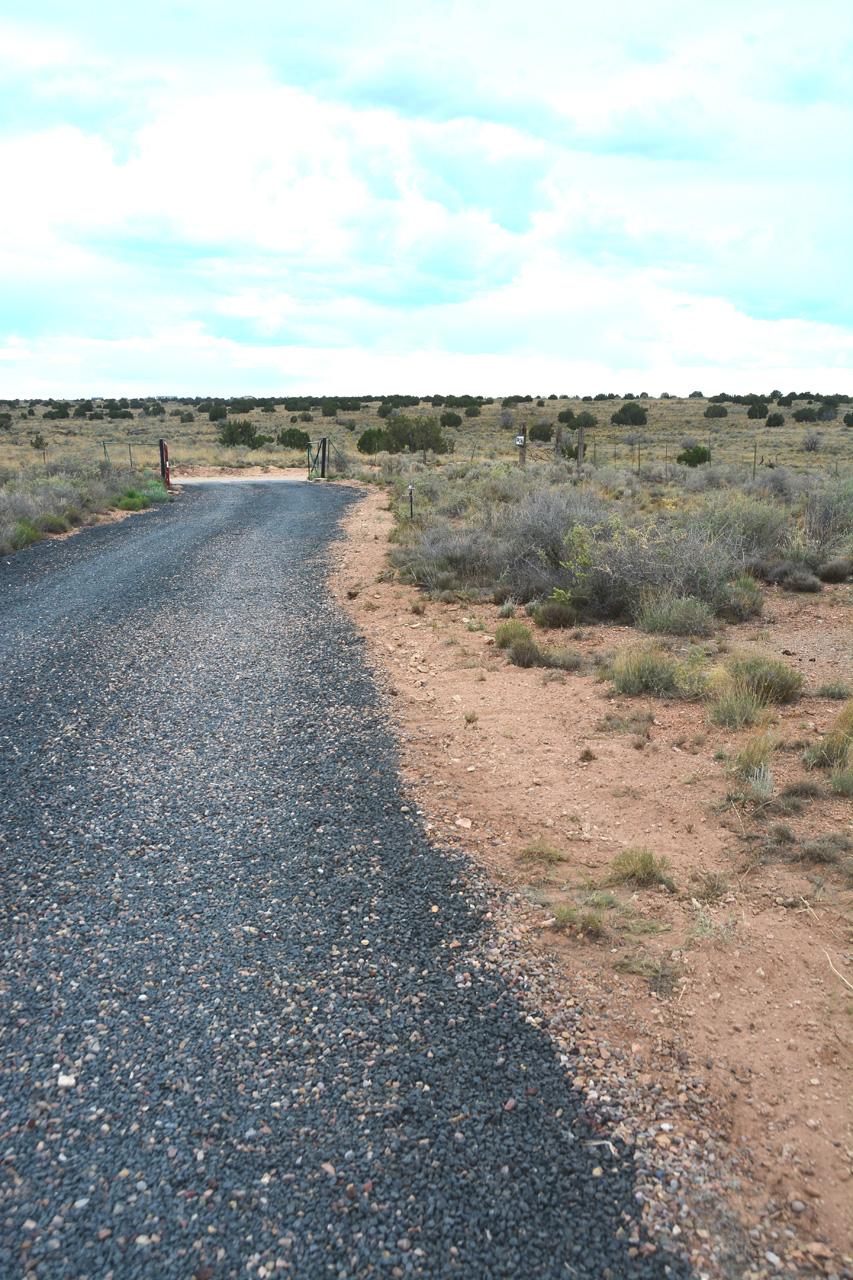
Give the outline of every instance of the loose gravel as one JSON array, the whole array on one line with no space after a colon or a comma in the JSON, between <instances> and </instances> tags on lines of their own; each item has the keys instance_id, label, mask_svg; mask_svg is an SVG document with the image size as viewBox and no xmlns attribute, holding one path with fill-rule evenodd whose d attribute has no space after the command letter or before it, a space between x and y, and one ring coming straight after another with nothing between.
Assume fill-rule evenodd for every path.
<instances>
[{"instance_id":1,"label":"loose gravel","mask_svg":"<svg viewBox=\"0 0 853 1280\"><path fill-rule=\"evenodd\" d=\"M484 923L461 861L432 847L401 789L396 741L357 633L326 590L330 538L356 493L337 486L199 486L162 510L60 543L40 544L0 563L0 821L5 917L2 944L3 1043L0 1070L0 1275L103 1280L263 1277L637 1277L684 1276L685 1265L642 1234L631 1148L601 1139L604 1122L572 1086L556 1046L519 1005L504 977L477 958Z\"/></svg>"}]
</instances>

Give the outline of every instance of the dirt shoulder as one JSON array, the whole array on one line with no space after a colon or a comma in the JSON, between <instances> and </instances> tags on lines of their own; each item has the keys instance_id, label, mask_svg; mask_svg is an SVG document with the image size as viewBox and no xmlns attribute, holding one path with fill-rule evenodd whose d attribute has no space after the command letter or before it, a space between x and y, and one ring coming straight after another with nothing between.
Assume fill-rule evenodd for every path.
<instances>
[{"instance_id":1,"label":"dirt shoulder","mask_svg":"<svg viewBox=\"0 0 853 1280\"><path fill-rule=\"evenodd\" d=\"M802 746L828 725L839 705L812 692L831 680L852 684L850 587L830 587L816 600L770 593L763 620L727 629L729 643L783 655L806 676L807 696L777 712L783 745L772 763L783 819L756 826L725 798L730 786L724 759L745 736L709 726L702 704L616 697L595 675L594 658L637 636L631 628L588 626L572 642L585 659L581 673L560 676L511 666L493 644L497 607L424 602L413 589L382 580L392 519L384 491L366 488L339 542L336 590L367 640L373 662L397 708L410 793L436 845L465 848L473 876L494 896L493 931L485 959L542 1009L580 1092L611 1121L615 1136L633 1145L640 1168L644 1215L664 1247L685 1250L700 1275L853 1275L853 1131L850 1082L853 985L850 887L831 867L768 857L758 851L820 834L845 838L851 832L851 801L828 793L799 795ZM668 857L674 888L607 887L615 855L637 845Z\"/></svg>"}]
</instances>

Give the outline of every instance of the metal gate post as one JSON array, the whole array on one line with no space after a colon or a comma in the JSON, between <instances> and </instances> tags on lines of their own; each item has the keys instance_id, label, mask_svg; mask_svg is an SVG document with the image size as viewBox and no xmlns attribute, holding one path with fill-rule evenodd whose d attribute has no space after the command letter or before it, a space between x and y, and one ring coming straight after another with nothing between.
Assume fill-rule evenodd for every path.
<instances>
[{"instance_id":1,"label":"metal gate post","mask_svg":"<svg viewBox=\"0 0 853 1280\"><path fill-rule=\"evenodd\" d=\"M321 440L321 468L320 472L321 478L326 479L327 459L327 438L323 437Z\"/></svg>"}]
</instances>

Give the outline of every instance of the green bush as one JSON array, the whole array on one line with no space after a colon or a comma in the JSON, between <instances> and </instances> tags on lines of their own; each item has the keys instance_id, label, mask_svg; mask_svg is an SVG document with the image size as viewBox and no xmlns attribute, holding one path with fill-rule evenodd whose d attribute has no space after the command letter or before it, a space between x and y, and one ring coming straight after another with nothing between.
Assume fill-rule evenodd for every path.
<instances>
[{"instance_id":1,"label":"green bush","mask_svg":"<svg viewBox=\"0 0 853 1280\"><path fill-rule=\"evenodd\" d=\"M618 652L611 665L610 674L617 692L632 696L636 696L646 693L661 697L674 696L678 690L678 662L657 644L644 644L622 649Z\"/></svg>"},{"instance_id":2,"label":"green bush","mask_svg":"<svg viewBox=\"0 0 853 1280\"><path fill-rule=\"evenodd\" d=\"M853 427L853 412L849 412L844 415L842 422L845 426L849 427Z\"/></svg>"},{"instance_id":3,"label":"green bush","mask_svg":"<svg viewBox=\"0 0 853 1280\"><path fill-rule=\"evenodd\" d=\"M115 503L115 507L120 510L131 511L139 511L145 509L150 504L148 499L137 489L133 486L126 486L121 490L121 495Z\"/></svg>"},{"instance_id":4,"label":"green bush","mask_svg":"<svg viewBox=\"0 0 853 1280\"><path fill-rule=\"evenodd\" d=\"M681 597L650 596L645 598L637 612L636 622L641 629L648 632L685 636L708 636L714 633L716 623L714 612L706 602L690 596Z\"/></svg>"},{"instance_id":5,"label":"green bush","mask_svg":"<svg viewBox=\"0 0 853 1280\"><path fill-rule=\"evenodd\" d=\"M743 653L729 658L724 666L733 680L752 690L765 703L788 703L797 699L802 691L803 678L800 672L796 671L781 660L767 655Z\"/></svg>"},{"instance_id":6,"label":"green bush","mask_svg":"<svg viewBox=\"0 0 853 1280\"><path fill-rule=\"evenodd\" d=\"M756 694L754 690L743 682L735 680L730 680L719 686L711 704L709 715L712 722L727 728L737 730L756 723L767 714L767 703Z\"/></svg>"},{"instance_id":7,"label":"green bush","mask_svg":"<svg viewBox=\"0 0 853 1280\"><path fill-rule=\"evenodd\" d=\"M305 432L295 427L291 426L281 430L278 434L277 438L277 442L280 446L305 451L310 443L310 436Z\"/></svg>"},{"instance_id":8,"label":"green bush","mask_svg":"<svg viewBox=\"0 0 853 1280\"><path fill-rule=\"evenodd\" d=\"M16 522L9 540L12 550L20 550L42 539L42 531L28 518L22 518Z\"/></svg>"},{"instance_id":9,"label":"green bush","mask_svg":"<svg viewBox=\"0 0 853 1280\"><path fill-rule=\"evenodd\" d=\"M479 405L475 404L471 404L464 409L465 417L470 418L475 418L481 416L481 410Z\"/></svg>"},{"instance_id":10,"label":"green bush","mask_svg":"<svg viewBox=\"0 0 853 1280\"><path fill-rule=\"evenodd\" d=\"M223 405L215 405L210 408L208 415L210 421L212 422L225 420L227 416L227 408Z\"/></svg>"},{"instance_id":11,"label":"green bush","mask_svg":"<svg viewBox=\"0 0 853 1280\"><path fill-rule=\"evenodd\" d=\"M724 404L714 403L708 406L704 412L705 419L721 419L728 417L728 410Z\"/></svg>"},{"instance_id":12,"label":"green bush","mask_svg":"<svg viewBox=\"0 0 853 1280\"><path fill-rule=\"evenodd\" d=\"M607 881L611 885L632 884L638 887L650 887L660 884L672 890L676 887L668 874L669 866L668 859L663 855L659 856L647 847L638 846L625 849L613 859Z\"/></svg>"},{"instance_id":13,"label":"green bush","mask_svg":"<svg viewBox=\"0 0 853 1280\"><path fill-rule=\"evenodd\" d=\"M741 622L760 615L763 611L764 597L762 590L754 578L744 574L722 588L717 601L717 612L730 622Z\"/></svg>"},{"instance_id":14,"label":"green bush","mask_svg":"<svg viewBox=\"0 0 853 1280\"><path fill-rule=\"evenodd\" d=\"M853 697L841 709L821 741L809 749L804 756L804 762L808 768L819 767L828 767L846 770L850 762L851 746L853 742Z\"/></svg>"},{"instance_id":15,"label":"green bush","mask_svg":"<svg viewBox=\"0 0 853 1280\"><path fill-rule=\"evenodd\" d=\"M39 518L38 525L42 532L48 534L58 534L66 532L69 527L69 522L61 516L54 514L48 513L43 515Z\"/></svg>"},{"instance_id":16,"label":"green bush","mask_svg":"<svg viewBox=\"0 0 853 1280\"><path fill-rule=\"evenodd\" d=\"M777 412L768 414L765 424L768 428L777 428L783 426L785 421L784 415Z\"/></svg>"},{"instance_id":17,"label":"green bush","mask_svg":"<svg viewBox=\"0 0 853 1280\"><path fill-rule=\"evenodd\" d=\"M696 467L710 462L711 453L707 447L696 444L685 449L677 455L676 461L681 464L691 467Z\"/></svg>"},{"instance_id":18,"label":"green bush","mask_svg":"<svg viewBox=\"0 0 853 1280\"><path fill-rule=\"evenodd\" d=\"M558 418L558 422L564 424L572 424L575 416L573 410L569 408L559 411Z\"/></svg>"},{"instance_id":19,"label":"green bush","mask_svg":"<svg viewBox=\"0 0 853 1280\"><path fill-rule=\"evenodd\" d=\"M366 455L374 455L379 452L387 450L388 440L385 431L380 428L367 428L359 437L356 443L356 447L359 452Z\"/></svg>"},{"instance_id":20,"label":"green bush","mask_svg":"<svg viewBox=\"0 0 853 1280\"><path fill-rule=\"evenodd\" d=\"M235 419L222 422L219 434L219 441L223 446L234 447L241 446L256 450L265 444L273 442L273 437L257 433L255 425L249 419Z\"/></svg>"},{"instance_id":21,"label":"green bush","mask_svg":"<svg viewBox=\"0 0 853 1280\"><path fill-rule=\"evenodd\" d=\"M548 423L538 423L531 427L529 433L529 441L547 443L551 441L553 436L553 426Z\"/></svg>"},{"instance_id":22,"label":"green bush","mask_svg":"<svg viewBox=\"0 0 853 1280\"><path fill-rule=\"evenodd\" d=\"M642 426L647 424L647 410L635 401L629 401L619 410L611 415L611 423L619 425L627 425Z\"/></svg>"},{"instance_id":23,"label":"green bush","mask_svg":"<svg viewBox=\"0 0 853 1280\"><path fill-rule=\"evenodd\" d=\"M756 401L749 405L746 416L750 419L763 419L767 418L769 410L767 404L762 401Z\"/></svg>"},{"instance_id":24,"label":"green bush","mask_svg":"<svg viewBox=\"0 0 853 1280\"><path fill-rule=\"evenodd\" d=\"M511 663L522 668L531 668L546 665L541 651L536 643L531 639L517 639L511 643L508 649L508 656Z\"/></svg>"},{"instance_id":25,"label":"green bush","mask_svg":"<svg viewBox=\"0 0 853 1280\"><path fill-rule=\"evenodd\" d=\"M801 423L813 423L817 422L817 413L812 407L805 407L795 411L793 415L794 421Z\"/></svg>"},{"instance_id":26,"label":"green bush","mask_svg":"<svg viewBox=\"0 0 853 1280\"><path fill-rule=\"evenodd\" d=\"M521 622L515 619L511 619L498 625L494 635L495 646L499 649L508 649L514 642L532 641L532 634L529 628L525 627Z\"/></svg>"},{"instance_id":27,"label":"green bush","mask_svg":"<svg viewBox=\"0 0 853 1280\"><path fill-rule=\"evenodd\" d=\"M577 621L577 610L573 605L551 599L538 605L533 616L535 623L542 628L559 629L573 627Z\"/></svg>"},{"instance_id":28,"label":"green bush","mask_svg":"<svg viewBox=\"0 0 853 1280\"><path fill-rule=\"evenodd\" d=\"M445 410L440 416L439 422L442 427L450 427L457 428L461 426L463 419L459 414L451 410Z\"/></svg>"}]
</instances>

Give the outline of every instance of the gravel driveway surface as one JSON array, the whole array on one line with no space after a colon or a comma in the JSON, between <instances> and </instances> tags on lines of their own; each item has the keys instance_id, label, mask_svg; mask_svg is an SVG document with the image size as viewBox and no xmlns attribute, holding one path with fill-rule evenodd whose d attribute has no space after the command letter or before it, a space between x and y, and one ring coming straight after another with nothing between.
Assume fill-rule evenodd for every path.
<instances>
[{"instance_id":1,"label":"gravel driveway surface","mask_svg":"<svg viewBox=\"0 0 853 1280\"><path fill-rule=\"evenodd\" d=\"M265 1277L656 1277L684 1271L636 1238L632 1160L600 1144L547 1039L525 1019L498 976L471 962L482 926L464 884L464 866L433 850L401 793L395 740L357 635L324 586L336 521L358 494L333 485L199 485L168 507L61 542L42 543L0 563L0 856L3 865L2 1052L0 1064L0 1275L100 1280Z\"/></svg>"}]
</instances>

